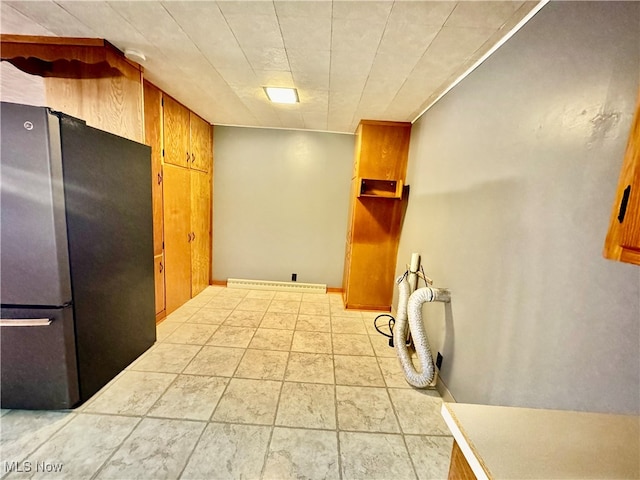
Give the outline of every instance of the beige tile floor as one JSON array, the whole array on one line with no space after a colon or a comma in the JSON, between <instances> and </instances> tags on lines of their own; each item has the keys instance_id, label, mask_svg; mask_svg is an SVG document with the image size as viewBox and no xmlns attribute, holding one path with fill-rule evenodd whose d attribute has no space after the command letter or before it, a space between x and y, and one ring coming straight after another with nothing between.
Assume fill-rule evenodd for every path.
<instances>
[{"instance_id":1,"label":"beige tile floor","mask_svg":"<svg viewBox=\"0 0 640 480\"><path fill-rule=\"evenodd\" d=\"M308 294L209 287L158 325L158 342L84 405L72 411L43 412L14 410L0 412L0 474L1 478L154 479L432 479L447 478L452 439L440 415L441 399L436 391L411 389L405 382L393 350L372 326L376 313L345 311L339 294ZM13 461L19 466L24 473L8 472Z\"/></svg>"}]
</instances>

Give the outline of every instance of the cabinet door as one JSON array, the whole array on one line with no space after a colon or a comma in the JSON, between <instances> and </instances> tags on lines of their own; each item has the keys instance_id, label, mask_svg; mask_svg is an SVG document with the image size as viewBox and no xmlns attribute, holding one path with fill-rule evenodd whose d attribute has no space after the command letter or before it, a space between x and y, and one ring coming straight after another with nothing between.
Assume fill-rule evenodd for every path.
<instances>
[{"instance_id":1,"label":"cabinet door","mask_svg":"<svg viewBox=\"0 0 640 480\"><path fill-rule=\"evenodd\" d=\"M191 169L191 227L192 231L191 254L191 273L192 297L197 295L209 285L211 266L211 250L210 246L211 238L211 175Z\"/></svg>"},{"instance_id":2,"label":"cabinet door","mask_svg":"<svg viewBox=\"0 0 640 480\"><path fill-rule=\"evenodd\" d=\"M633 120L617 189L616 198L611 215L609 229L605 242L604 257L640 265L640 92L639 92L635 115Z\"/></svg>"},{"instance_id":3,"label":"cabinet door","mask_svg":"<svg viewBox=\"0 0 640 480\"><path fill-rule=\"evenodd\" d=\"M164 196L164 227L165 249L165 286L166 314L170 313L191 298L191 273L190 182L190 173L188 169L171 165L165 163L164 168L163 192Z\"/></svg>"},{"instance_id":4,"label":"cabinet door","mask_svg":"<svg viewBox=\"0 0 640 480\"><path fill-rule=\"evenodd\" d=\"M358 143L359 153L357 160L357 176L365 178L385 180L384 179L405 181L411 127L410 123L394 122L362 121L360 126Z\"/></svg>"},{"instance_id":5,"label":"cabinet door","mask_svg":"<svg viewBox=\"0 0 640 480\"><path fill-rule=\"evenodd\" d=\"M155 273L154 272L155 286L155 311L157 315L165 309L165 294L164 263L164 259L162 254L161 254L154 257Z\"/></svg>"},{"instance_id":6,"label":"cabinet door","mask_svg":"<svg viewBox=\"0 0 640 480\"><path fill-rule=\"evenodd\" d=\"M192 112L190 114L190 135L191 157L191 168L207 173L210 169L212 153L211 127L208 123Z\"/></svg>"},{"instance_id":7,"label":"cabinet door","mask_svg":"<svg viewBox=\"0 0 640 480\"><path fill-rule=\"evenodd\" d=\"M163 227L162 222L163 218L162 201L162 136L161 132L162 112L162 104L161 106L162 95L161 91L152 85L145 81L144 84L144 112L145 134L145 143L151 147L152 173L153 234L154 244L154 256L161 255L163 250Z\"/></svg>"},{"instance_id":8,"label":"cabinet door","mask_svg":"<svg viewBox=\"0 0 640 480\"><path fill-rule=\"evenodd\" d=\"M164 161L171 164L186 167L190 165L189 134L189 120L190 114L189 110L168 96L164 95L163 103L164 103L163 113L164 127Z\"/></svg>"}]
</instances>

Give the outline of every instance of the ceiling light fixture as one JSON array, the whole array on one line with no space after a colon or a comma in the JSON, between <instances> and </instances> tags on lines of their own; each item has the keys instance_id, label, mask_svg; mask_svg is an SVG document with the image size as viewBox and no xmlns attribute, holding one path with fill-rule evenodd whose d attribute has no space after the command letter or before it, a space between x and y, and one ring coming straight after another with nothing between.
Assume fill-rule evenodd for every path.
<instances>
[{"instance_id":1,"label":"ceiling light fixture","mask_svg":"<svg viewBox=\"0 0 640 480\"><path fill-rule=\"evenodd\" d=\"M268 87L263 87L267 96L271 102L277 103L294 104L299 102L298 91L294 88Z\"/></svg>"}]
</instances>

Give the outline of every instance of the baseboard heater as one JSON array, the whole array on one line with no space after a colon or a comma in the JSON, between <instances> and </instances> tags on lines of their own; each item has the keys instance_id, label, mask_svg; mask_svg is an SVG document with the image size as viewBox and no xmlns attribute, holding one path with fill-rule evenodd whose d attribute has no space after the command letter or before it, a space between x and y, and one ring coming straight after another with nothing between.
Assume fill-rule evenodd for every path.
<instances>
[{"instance_id":1,"label":"baseboard heater","mask_svg":"<svg viewBox=\"0 0 640 480\"><path fill-rule=\"evenodd\" d=\"M227 281L227 288L234 288L264 290L287 291L309 293L326 293L327 289L326 284L316 284L296 282L267 281L263 280L236 279L230 278Z\"/></svg>"}]
</instances>

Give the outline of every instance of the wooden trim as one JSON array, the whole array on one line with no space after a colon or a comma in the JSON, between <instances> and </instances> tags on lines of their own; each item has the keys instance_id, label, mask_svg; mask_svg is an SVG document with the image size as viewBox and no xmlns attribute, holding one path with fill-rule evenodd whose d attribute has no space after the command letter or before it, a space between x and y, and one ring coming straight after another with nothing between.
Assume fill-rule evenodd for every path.
<instances>
[{"instance_id":1,"label":"wooden trim","mask_svg":"<svg viewBox=\"0 0 640 480\"><path fill-rule=\"evenodd\" d=\"M391 307L374 305L349 304L348 304L345 304L345 309L350 310L348 309L361 310L378 311L389 312L392 310Z\"/></svg>"},{"instance_id":2,"label":"wooden trim","mask_svg":"<svg viewBox=\"0 0 640 480\"><path fill-rule=\"evenodd\" d=\"M214 209L215 205L214 200L214 165L215 161L214 148L214 138L213 125L210 125L211 143L211 163L209 167L210 198L210 211L209 226L210 224L209 235L209 283L211 284L213 277L213 248L214 218Z\"/></svg>"},{"instance_id":3,"label":"wooden trim","mask_svg":"<svg viewBox=\"0 0 640 480\"><path fill-rule=\"evenodd\" d=\"M218 286L222 286L226 287L227 285L227 280L218 280L212 279L210 283L211 285Z\"/></svg>"},{"instance_id":4,"label":"wooden trim","mask_svg":"<svg viewBox=\"0 0 640 480\"><path fill-rule=\"evenodd\" d=\"M160 323L166 319L166 310L160 311L162 312L157 313L155 319L156 325Z\"/></svg>"},{"instance_id":5,"label":"wooden trim","mask_svg":"<svg viewBox=\"0 0 640 480\"><path fill-rule=\"evenodd\" d=\"M122 52L106 40L89 38L57 37L13 35L0 34L0 58L11 63L17 68L27 73L44 77L73 78L94 78L111 77L121 75L133 79L141 73L142 69L140 65L126 58Z\"/></svg>"},{"instance_id":6,"label":"wooden trim","mask_svg":"<svg viewBox=\"0 0 640 480\"><path fill-rule=\"evenodd\" d=\"M44 36L28 35L6 34L0 34L0 42L4 43L9 42L37 44L61 45L84 46L103 46L106 41L102 39L77 37L62 37Z\"/></svg>"},{"instance_id":7,"label":"wooden trim","mask_svg":"<svg viewBox=\"0 0 640 480\"><path fill-rule=\"evenodd\" d=\"M619 259L622 262L635 264L640 266L640 251L637 251L625 248L622 248Z\"/></svg>"},{"instance_id":8,"label":"wooden trim","mask_svg":"<svg viewBox=\"0 0 640 480\"><path fill-rule=\"evenodd\" d=\"M327 293L341 293L341 295L344 291L345 290L341 287L327 287Z\"/></svg>"},{"instance_id":9,"label":"wooden trim","mask_svg":"<svg viewBox=\"0 0 640 480\"><path fill-rule=\"evenodd\" d=\"M359 124L360 125L364 125L387 126L395 126L393 127L407 126L409 127L413 124L410 122L399 122L391 121L369 120L361 120Z\"/></svg>"}]
</instances>

